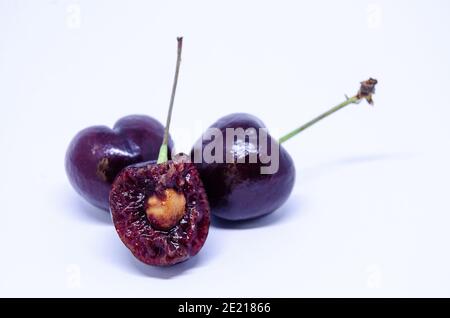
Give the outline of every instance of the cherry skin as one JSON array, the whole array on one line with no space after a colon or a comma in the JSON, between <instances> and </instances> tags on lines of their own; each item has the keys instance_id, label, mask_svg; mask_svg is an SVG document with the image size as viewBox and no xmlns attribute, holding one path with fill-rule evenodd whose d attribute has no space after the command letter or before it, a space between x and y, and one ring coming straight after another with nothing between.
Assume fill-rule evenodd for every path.
<instances>
[{"instance_id":1,"label":"cherry skin","mask_svg":"<svg viewBox=\"0 0 450 318\"><path fill-rule=\"evenodd\" d=\"M65 166L67 175L74 189L91 204L105 210L109 210L109 194L112 183L119 172L128 165L144 161L155 160L158 156L159 149L164 133L164 126L154 118L143 115L131 115L122 118L117 121L112 129L105 126L93 126L80 131L72 140L66 153ZM169 148L173 148L173 143L170 139Z\"/></svg>"},{"instance_id":2,"label":"cherry skin","mask_svg":"<svg viewBox=\"0 0 450 318\"><path fill-rule=\"evenodd\" d=\"M261 167L266 166L261 161L258 153L257 163L249 163L247 151L245 163L205 163L204 160L196 165L206 190L212 214L225 220L236 221L246 220L266 215L278 209L288 198L294 186L296 173L292 158L281 145L279 151L279 170L273 174L261 174ZM253 128L257 130L265 127L264 123L255 116L244 113L234 113L221 118L210 127L219 128L225 141L226 128ZM227 149L224 141L223 145L223 153L233 152L233 157L237 158L242 155L242 146L236 139L231 149ZM194 147L191 153L191 158L195 162L195 152L202 151L211 140L201 140ZM253 149L257 152L261 149L257 145L251 144L251 140L246 140L245 149ZM272 138L269 134L268 141L268 148Z\"/></svg>"}]
</instances>

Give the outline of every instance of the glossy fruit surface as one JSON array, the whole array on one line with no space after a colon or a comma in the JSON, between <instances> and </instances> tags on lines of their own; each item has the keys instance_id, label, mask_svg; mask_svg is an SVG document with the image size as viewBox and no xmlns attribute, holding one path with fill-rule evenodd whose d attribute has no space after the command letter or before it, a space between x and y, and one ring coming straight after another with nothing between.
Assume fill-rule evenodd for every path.
<instances>
[{"instance_id":1,"label":"glossy fruit surface","mask_svg":"<svg viewBox=\"0 0 450 318\"><path fill-rule=\"evenodd\" d=\"M235 163L195 163L207 192L212 214L224 219L235 221L251 219L271 213L280 207L288 198L293 188L295 180L295 166L290 156L281 145L279 149L279 170L273 174L261 174L261 167L267 165L261 162L259 155L260 147L251 140L247 140L243 143L235 140L231 149L226 149L226 142L223 143L223 153L231 153L235 159ZM225 132L227 128L253 128L257 130L265 127L264 123L255 116L244 113L234 113L221 118L210 127L221 129L223 140L226 140ZM197 151L203 151L205 147L211 140L198 141L191 154L192 159ZM256 163L249 163L248 157L250 152L258 153L258 159ZM245 156L245 163L237 163L236 160ZM272 138L269 134L267 141L269 150Z\"/></svg>"},{"instance_id":2,"label":"glossy fruit surface","mask_svg":"<svg viewBox=\"0 0 450 318\"><path fill-rule=\"evenodd\" d=\"M65 164L66 172L72 185L78 193L90 203L105 210L109 210L109 192L115 177L122 169L131 164L157 159L159 147L163 138L164 128L160 122L148 116L142 115L129 115L118 120L112 129L105 126L93 126L80 131L71 142L66 153ZM171 140L168 148L172 148Z\"/></svg>"},{"instance_id":3,"label":"glossy fruit surface","mask_svg":"<svg viewBox=\"0 0 450 318\"><path fill-rule=\"evenodd\" d=\"M110 196L111 213L116 230L123 243L128 247L135 257L146 264L161 266L172 265L184 261L197 254L203 245L207 237L210 223L210 213L207 198L197 170L193 164L184 160L178 160L158 164L151 162L137 164L125 168L118 176L113 184ZM166 218L167 214L176 215L179 208L182 214L172 220L161 229L162 223L155 223L154 217ZM148 212L161 209L165 210L163 214L153 214ZM168 195L169 191L173 195Z\"/></svg>"}]
</instances>

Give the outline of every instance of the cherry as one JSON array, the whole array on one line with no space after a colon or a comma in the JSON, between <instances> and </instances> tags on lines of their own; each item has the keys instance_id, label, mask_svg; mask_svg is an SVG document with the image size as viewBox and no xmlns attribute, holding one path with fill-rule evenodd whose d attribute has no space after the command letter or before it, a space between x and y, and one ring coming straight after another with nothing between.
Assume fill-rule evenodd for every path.
<instances>
[{"instance_id":1,"label":"cherry","mask_svg":"<svg viewBox=\"0 0 450 318\"><path fill-rule=\"evenodd\" d=\"M105 210L109 210L109 194L113 180L120 171L127 166L135 163L157 159L159 146L163 138L164 126L154 118L143 115L131 115L122 118L117 121L112 129L105 126L93 126L80 131L71 142L66 153L65 164L67 176L75 190L91 204ZM169 148L173 148L173 143L170 139Z\"/></svg>"},{"instance_id":2,"label":"cherry","mask_svg":"<svg viewBox=\"0 0 450 318\"><path fill-rule=\"evenodd\" d=\"M203 153L210 140L206 138L201 138L192 151L191 154L202 179L205 187L213 214L224 219L234 221L255 218L272 212L282 205L288 198L293 188L295 180L295 167L291 157L284 147L279 148L279 164L278 171L273 174L262 174L260 169L268 164L263 163L259 154L260 148L256 139L244 141L236 138L231 148L227 150L225 141L222 143L223 153L222 163L213 162L208 164L204 159L198 164L199 152ZM223 136L222 140L226 140L226 129L234 128L240 128L244 129L253 128L257 130L265 127L264 123L255 116L244 113L234 113L221 118L209 127L219 129ZM251 163L249 159L252 151L257 151L257 162ZM227 163L224 155L231 153L235 161ZM270 148L271 142L275 142L269 134L266 147ZM245 159L245 163L237 163L237 159Z\"/></svg>"},{"instance_id":3,"label":"cherry","mask_svg":"<svg viewBox=\"0 0 450 318\"><path fill-rule=\"evenodd\" d=\"M160 266L171 265L184 261L197 254L205 242L209 231L210 219L208 200L201 180L197 170L193 164L189 162L189 158L182 155L164 163L149 162L132 165L127 167L120 173L113 184L110 196L110 203L113 222L119 237L137 259L147 264Z\"/></svg>"},{"instance_id":4,"label":"cherry","mask_svg":"<svg viewBox=\"0 0 450 318\"><path fill-rule=\"evenodd\" d=\"M146 264L161 266L171 265L184 261L197 254L206 240L208 234L210 222L210 214L208 200L198 171L186 155L178 155L172 160L168 160L168 149L169 129L181 60L182 38L178 38L178 49L176 70L165 131L157 162L146 162L129 166L122 170L113 183L110 195L110 206L113 222L117 232L122 241L130 250L135 257Z\"/></svg>"},{"instance_id":5,"label":"cherry","mask_svg":"<svg viewBox=\"0 0 450 318\"><path fill-rule=\"evenodd\" d=\"M252 138L251 133L243 138L233 138L231 146L222 141L218 149L210 146L212 137L211 128L218 130L220 135L214 137L223 141L227 139L226 132L240 128L247 132L249 128L255 131L265 127L261 120L249 114L237 113L223 117L211 125L210 129L204 133L191 151L191 156L195 162L206 190L210 205L212 214L226 220L235 221L246 220L266 215L278 209L288 198L292 191L295 180L295 170L294 163L289 154L281 144L326 117L350 104L358 103L364 98L372 105L372 97L377 81L372 78L363 82L357 94L293 131L276 141L268 134L267 141ZM263 174L261 168L267 166L267 161L263 159L262 149L274 149L279 146L279 156L271 159L278 159L278 170L271 174ZM205 161L204 155L210 153L219 154L220 162L211 162ZM256 157L256 161L250 162L251 155ZM227 155L231 157L231 161L226 160Z\"/></svg>"}]
</instances>

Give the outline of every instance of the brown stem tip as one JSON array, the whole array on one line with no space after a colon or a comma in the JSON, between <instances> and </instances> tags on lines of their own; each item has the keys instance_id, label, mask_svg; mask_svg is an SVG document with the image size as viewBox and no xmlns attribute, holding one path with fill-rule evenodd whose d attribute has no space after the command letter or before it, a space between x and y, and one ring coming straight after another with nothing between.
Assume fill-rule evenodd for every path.
<instances>
[{"instance_id":1,"label":"brown stem tip","mask_svg":"<svg viewBox=\"0 0 450 318\"><path fill-rule=\"evenodd\" d=\"M361 82L361 85L359 90L356 96L359 99L366 99L369 104L373 106L373 101L372 96L375 92L375 86L378 82L376 79L370 78L368 80Z\"/></svg>"}]
</instances>

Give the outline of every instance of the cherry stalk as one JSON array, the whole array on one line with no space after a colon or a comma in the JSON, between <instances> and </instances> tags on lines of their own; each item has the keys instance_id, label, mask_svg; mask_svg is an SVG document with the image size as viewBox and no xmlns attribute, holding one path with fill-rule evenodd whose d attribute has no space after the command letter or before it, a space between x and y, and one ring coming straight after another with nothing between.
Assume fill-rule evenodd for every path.
<instances>
[{"instance_id":1,"label":"cherry stalk","mask_svg":"<svg viewBox=\"0 0 450 318\"><path fill-rule=\"evenodd\" d=\"M348 98L343 102L334 107L322 114L318 116L296 129L290 132L279 139L279 143L281 144L295 136L325 118L343 108L351 104L358 104L362 99L366 99L369 104L373 105L372 95L374 94L375 90L375 86L377 83L377 79L369 78L368 80L361 82L361 86L358 92L354 97Z\"/></svg>"},{"instance_id":2,"label":"cherry stalk","mask_svg":"<svg viewBox=\"0 0 450 318\"><path fill-rule=\"evenodd\" d=\"M160 150L158 158L157 163L163 163L168 161L168 150L169 132L172 114L177 85L178 81L179 72L181 63L181 57L182 51L183 37L177 37L178 46L177 47L177 59L175 72L171 95L166 123L163 140Z\"/></svg>"}]
</instances>

